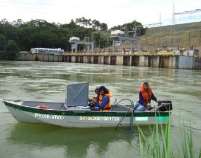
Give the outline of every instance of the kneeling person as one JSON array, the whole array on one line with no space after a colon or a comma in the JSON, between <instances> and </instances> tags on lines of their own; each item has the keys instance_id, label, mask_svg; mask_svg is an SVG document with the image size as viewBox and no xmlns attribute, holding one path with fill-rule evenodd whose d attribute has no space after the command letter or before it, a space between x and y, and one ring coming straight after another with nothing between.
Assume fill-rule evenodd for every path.
<instances>
[{"instance_id":1,"label":"kneeling person","mask_svg":"<svg viewBox=\"0 0 201 158\"><path fill-rule=\"evenodd\" d=\"M157 102L157 99L152 91L152 89L150 87L148 82L145 82L141 84L139 91L139 100L135 106L134 109L134 111L144 111L149 110L152 108L148 105L151 103L151 100L155 100L153 101Z\"/></svg>"}]
</instances>

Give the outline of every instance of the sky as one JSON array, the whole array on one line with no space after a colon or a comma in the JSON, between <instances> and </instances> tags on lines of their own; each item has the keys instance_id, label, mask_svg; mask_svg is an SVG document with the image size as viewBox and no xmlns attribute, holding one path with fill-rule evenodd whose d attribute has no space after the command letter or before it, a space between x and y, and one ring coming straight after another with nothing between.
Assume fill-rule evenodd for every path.
<instances>
[{"instance_id":1,"label":"sky","mask_svg":"<svg viewBox=\"0 0 201 158\"><path fill-rule=\"evenodd\" d=\"M128 22L135 20L139 21L144 25L152 23L157 23L161 21L164 24L162 25L171 24L172 21L173 3L175 7L175 12L180 12L188 10L201 9L201 0L0 0L0 19L6 18L9 22L17 19L21 19L24 21L28 21L32 19L43 19L49 22L62 23L68 23L72 19L83 17L94 19L96 19L102 22L106 22L110 27ZM201 16L199 16L197 20L201 21ZM185 16L185 19L189 20L189 18ZM192 15L190 18L193 18ZM191 20L195 19L190 19Z\"/></svg>"}]
</instances>

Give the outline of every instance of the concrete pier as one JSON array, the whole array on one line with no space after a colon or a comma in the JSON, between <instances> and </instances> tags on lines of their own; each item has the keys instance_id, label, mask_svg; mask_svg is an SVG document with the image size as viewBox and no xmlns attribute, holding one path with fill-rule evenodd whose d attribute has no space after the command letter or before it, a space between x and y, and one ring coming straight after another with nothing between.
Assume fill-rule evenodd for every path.
<instances>
[{"instance_id":1,"label":"concrete pier","mask_svg":"<svg viewBox=\"0 0 201 158\"><path fill-rule=\"evenodd\" d=\"M123 65L130 66L131 66L132 58L131 56L123 56Z\"/></svg>"},{"instance_id":2,"label":"concrete pier","mask_svg":"<svg viewBox=\"0 0 201 158\"><path fill-rule=\"evenodd\" d=\"M139 66L146 67L148 67L148 56L139 56Z\"/></svg>"},{"instance_id":3,"label":"concrete pier","mask_svg":"<svg viewBox=\"0 0 201 158\"><path fill-rule=\"evenodd\" d=\"M181 56L180 56L177 62L178 62L178 68L181 69L193 69L194 65L193 63L194 61L193 57Z\"/></svg>"},{"instance_id":4,"label":"concrete pier","mask_svg":"<svg viewBox=\"0 0 201 158\"><path fill-rule=\"evenodd\" d=\"M125 57L121 56L116 56L116 64L112 64L115 65L123 65L123 58Z\"/></svg>"},{"instance_id":5,"label":"concrete pier","mask_svg":"<svg viewBox=\"0 0 201 158\"><path fill-rule=\"evenodd\" d=\"M151 67L159 67L159 63L160 57L158 56L149 56L148 59L148 66Z\"/></svg>"},{"instance_id":6,"label":"concrete pier","mask_svg":"<svg viewBox=\"0 0 201 158\"><path fill-rule=\"evenodd\" d=\"M74 63L76 62L76 56L71 56L71 62Z\"/></svg>"},{"instance_id":7,"label":"concrete pier","mask_svg":"<svg viewBox=\"0 0 201 158\"><path fill-rule=\"evenodd\" d=\"M93 62L94 64L98 64L98 62L99 56L94 56L93 58Z\"/></svg>"},{"instance_id":8,"label":"concrete pier","mask_svg":"<svg viewBox=\"0 0 201 158\"><path fill-rule=\"evenodd\" d=\"M131 66L139 66L140 65L139 62L140 62L139 58L140 60L139 56L133 56L130 58L132 58L131 62Z\"/></svg>"},{"instance_id":9,"label":"concrete pier","mask_svg":"<svg viewBox=\"0 0 201 158\"><path fill-rule=\"evenodd\" d=\"M194 62L193 67L194 65L193 69L201 69L201 58L194 58L193 61L194 59L193 64Z\"/></svg>"},{"instance_id":10,"label":"concrete pier","mask_svg":"<svg viewBox=\"0 0 201 158\"><path fill-rule=\"evenodd\" d=\"M124 54L98 53L68 53L64 55L42 54L38 54L24 53L26 54L21 54L18 58L18 60L33 61L55 62L64 62L81 63L96 64L117 65L134 66L162 68L191 69L201 69L201 58L189 56L169 55L143 55Z\"/></svg>"},{"instance_id":11,"label":"concrete pier","mask_svg":"<svg viewBox=\"0 0 201 158\"><path fill-rule=\"evenodd\" d=\"M110 65L110 56L104 56L104 64L108 65L109 63Z\"/></svg>"}]
</instances>

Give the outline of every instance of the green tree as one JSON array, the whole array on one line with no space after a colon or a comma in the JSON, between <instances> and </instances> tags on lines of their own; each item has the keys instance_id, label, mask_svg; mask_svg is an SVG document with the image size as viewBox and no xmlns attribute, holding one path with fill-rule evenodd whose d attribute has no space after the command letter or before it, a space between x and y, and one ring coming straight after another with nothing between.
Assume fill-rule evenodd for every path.
<instances>
[{"instance_id":1,"label":"green tree","mask_svg":"<svg viewBox=\"0 0 201 158\"><path fill-rule=\"evenodd\" d=\"M94 20L88 19L87 19L84 17L80 18L77 18L75 21L76 24L86 28L91 28L97 31L99 30L100 31L107 31L108 29L108 27L106 23L102 23L99 21L95 19Z\"/></svg>"},{"instance_id":2,"label":"green tree","mask_svg":"<svg viewBox=\"0 0 201 158\"><path fill-rule=\"evenodd\" d=\"M137 30L137 35L141 36L142 35L145 33L145 29L141 23L136 21L131 21L133 22L122 24L124 25L118 25L111 28L110 30L121 30L129 34L129 35L133 33L129 33L132 31Z\"/></svg>"},{"instance_id":3,"label":"green tree","mask_svg":"<svg viewBox=\"0 0 201 158\"><path fill-rule=\"evenodd\" d=\"M9 40L6 47L6 59L12 60L16 59L19 49L15 41L11 40Z\"/></svg>"},{"instance_id":4,"label":"green tree","mask_svg":"<svg viewBox=\"0 0 201 158\"><path fill-rule=\"evenodd\" d=\"M0 46L1 54L7 50L9 53L5 54L10 58L13 57L15 53L8 54L15 51L11 51L10 48L16 46L16 49L29 51L31 48L38 47L61 48L69 52L70 48L69 37L76 36L83 40L88 36L90 40L94 40L97 47L103 48L106 47L111 46L111 42L110 35L107 24L99 21L95 19L88 19L84 17L71 20L71 22L66 24L50 23L45 20L39 19L32 20L27 22L23 22L20 18L12 22L9 22L5 19L0 20ZM135 21L114 27L111 29L120 29L127 32L133 31L133 28L137 27L138 34L143 34L144 29L137 26L142 26L140 22Z\"/></svg>"},{"instance_id":5,"label":"green tree","mask_svg":"<svg viewBox=\"0 0 201 158\"><path fill-rule=\"evenodd\" d=\"M0 34L0 50L5 50L5 47L7 42L5 36L2 34Z\"/></svg>"},{"instance_id":6,"label":"green tree","mask_svg":"<svg viewBox=\"0 0 201 158\"><path fill-rule=\"evenodd\" d=\"M108 29L108 27L106 23L101 23L100 26L100 30L103 31L107 31Z\"/></svg>"},{"instance_id":7,"label":"green tree","mask_svg":"<svg viewBox=\"0 0 201 158\"><path fill-rule=\"evenodd\" d=\"M96 48L97 47L102 48L106 47L111 46L112 42L111 44L110 34L108 33L104 33L100 31L95 31L97 32L93 32L92 35L92 39L94 40Z\"/></svg>"}]
</instances>

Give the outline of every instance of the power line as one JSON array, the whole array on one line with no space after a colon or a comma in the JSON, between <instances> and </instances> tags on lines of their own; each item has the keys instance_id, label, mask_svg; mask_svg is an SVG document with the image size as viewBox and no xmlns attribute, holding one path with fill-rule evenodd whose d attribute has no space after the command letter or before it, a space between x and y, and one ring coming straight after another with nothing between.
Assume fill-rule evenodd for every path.
<instances>
[{"instance_id":1,"label":"power line","mask_svg":"<svg viewBox=\"0 0 201 158\"><path fill-rule=\"evenodd\" d=\"M184 11L180 12L175 12L175 9L173 4L173 14L172 21L174 22L172 22L174 26L176 19L175 18L176 16L189 15L189 16L192 15L199 13L201 13L201 9L197 9Z\"/></svg>"},{"instance_id":2,"label":"power line","mask_svg":"<svg viewBox=\"0 0 201 158\"><path fill-rule=\"evenodd\" d=\"M174 12L174 15L178 15L189 14L194 14L200 12L201 12L201 9L196 9L194 10L187 11L179 12Z\"/></svg>"}]
</instances>

